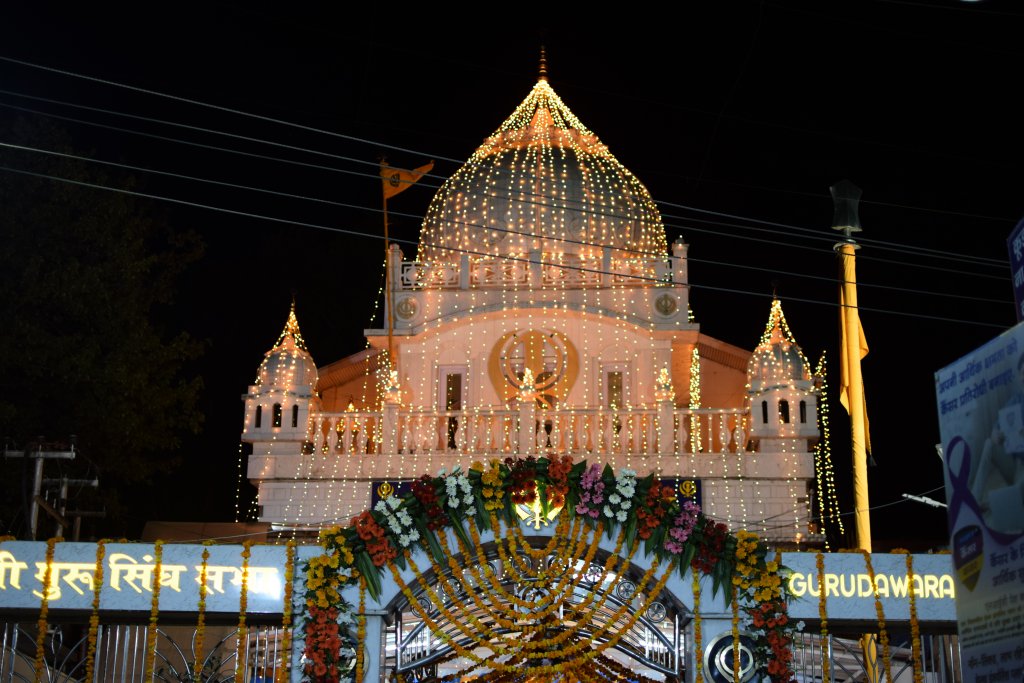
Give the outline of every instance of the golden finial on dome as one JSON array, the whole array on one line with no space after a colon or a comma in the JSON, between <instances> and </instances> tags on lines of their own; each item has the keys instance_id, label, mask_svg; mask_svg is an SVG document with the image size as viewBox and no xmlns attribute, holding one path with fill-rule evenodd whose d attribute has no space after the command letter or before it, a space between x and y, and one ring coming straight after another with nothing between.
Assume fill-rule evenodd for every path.
<instances>
[{"instance_id":1,"label":"golden finial on dome","mask_svg":"<svg viewBox=\"0 0 1024 683\"><path fill-rule=\"evenodd\" d=\"M302 350L307 350L306 345L301 334L295 311L295 300L293 296L287 321L274 347L280 347L287 339L291 339L296 347Z\"/></svg>"},{"instance_id":2,"label":"golden finial on dome","mask_svg":"<svg viewBox=\"0 0 1024 683\"><path fill-rule=\"evenodd\" d=\"M547 71L546 54L545 47L542 45L540 48L539 73L539 81L548 81Z\"/></svg>"}]
</instances>

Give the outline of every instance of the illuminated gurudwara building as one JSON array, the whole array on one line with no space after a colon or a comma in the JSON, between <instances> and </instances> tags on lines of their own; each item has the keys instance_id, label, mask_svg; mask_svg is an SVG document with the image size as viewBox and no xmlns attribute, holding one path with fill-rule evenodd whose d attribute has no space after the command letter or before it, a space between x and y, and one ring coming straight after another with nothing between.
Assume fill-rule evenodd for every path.
<instances>
[{"instance_id":1,"label":"illuminated gurudwara building","mask_svg":"<svg viewBox=\"0 0 1024 683\"><path fill-rule=\"evenodd\" d=\"M706 515L782 544L821 540L812 523L819 390L776 302L759 345L752 353L705 335L690 314L686 243L679 239L669 247L660 214L645 187L562 102L543 74L515 111L438 190L426 211L415 261L393 244L389 250L385 328L367 330L368 349L317 369L300 334L293 308L279 342L267 353L245 398L244 441L253 444L247 477L257 486L261 521L299 529L346 522L403 481L498 457L564 454L646 474L653 470L701 503Z\"/></svg>"}]
</instances>

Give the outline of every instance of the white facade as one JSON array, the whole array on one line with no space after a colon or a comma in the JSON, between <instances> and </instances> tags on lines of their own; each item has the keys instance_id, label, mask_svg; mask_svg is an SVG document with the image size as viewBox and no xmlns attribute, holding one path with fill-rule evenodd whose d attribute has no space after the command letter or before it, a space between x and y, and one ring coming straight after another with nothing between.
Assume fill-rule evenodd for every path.
<instances>
[{"instance_id":1,"label":"white facade","mask_svg":"<svg viewBox=\"0 0 1024 683\"><path fill-rule=\"evenodd\" d=\"M243 440L253 445L247 476L259 488L260 521L301 528L344 522L369 507L374 482L406 480L496 457L563 454L672 479L699 481L705 514L784 543L821 539L809 531L815 444L818 438L816 389L808 367L775 303L764 338L753 354L705 335L689 316L687 245L679 239L668 252L662 221L646 190L567 109L543 78L513 115L436 194L424 221L418 260L407 260L395 245L389 251L388 329L366 330L371 349L317 369L302 343L294 313L247 395Z\"/></svg>"}]
</instances>

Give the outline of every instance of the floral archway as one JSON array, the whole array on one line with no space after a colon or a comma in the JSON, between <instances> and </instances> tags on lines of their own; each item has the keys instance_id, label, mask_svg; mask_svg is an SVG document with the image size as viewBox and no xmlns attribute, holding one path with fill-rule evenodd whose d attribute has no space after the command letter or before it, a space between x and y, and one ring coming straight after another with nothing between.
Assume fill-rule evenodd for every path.
<instances>
[{"instance_id":1,"label":"floral archway","mask_svg":"<svg viewBox=\"0 0 1024 683\"><path fill-rule=\"evenodd\" d=\"M783 570L753 534L742 530L732 534L724 526L705 517L693 501L681 499L653 473L639 479L631 469L615 473L610 467L562 458L509 458L416 480L407 494L390 496L352 519L350 526L327 529L320 535L324 552L307 562L304 610L302 616L304 679L320 683L361 682L364 673L365 605L367 596L380 597L384 573L391 576L417 615L438 638L472 666L471 676L491 681L532 680L602 681L624 679L630 672L618 673L605 652L616 645L647 606L622 604L600 625L593 620L605 610L606 593L592 592L582 604L569 598L590 569L602 539L614 539L614 550L596 570L613 578L638 554L647 557L647 570L635 579L635 591L641 602L657 597L672 576L692 573L695 650L701 651L700 616L701 576L710 577L712 594L722 593L733 611L734 661L739 661L739 631L753 633L755 667L777 683L789 683L793 678L790 646L795 625L788 620ZM523 531L519 511L528 507L534 514L557 519L554 532L544 545L535 548ZM438 590L427 577L466 576L478 587L453 600L455 592ZM527 592L510 590L485 561L482 535L492 536L504 575ZM349 604L341 593L349 586L359 585L359 606ZM438 627L437 614L458 627L455 632Z\"/></svg>"}]
</instances>

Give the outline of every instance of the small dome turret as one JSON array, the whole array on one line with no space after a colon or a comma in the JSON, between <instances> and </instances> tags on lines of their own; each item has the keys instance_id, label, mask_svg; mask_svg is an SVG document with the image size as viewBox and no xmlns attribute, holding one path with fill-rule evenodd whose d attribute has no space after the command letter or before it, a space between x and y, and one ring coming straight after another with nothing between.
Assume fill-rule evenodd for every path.
<instances>
[{"instance_id":1,"label":"small dome turret","mask_svg":"<svg viewBox=\"0 0 1024 683\"><path fill-rule=\"evenodd\" d=\"M308 351L300 332L293 302L285 326L273 348L267 352L259 368L255 384L262 390L282 390L308 394L314 390L318 379L317 369L312 357Z\"/></svg>"},{"instance_id":2,"label":"small dome turret","mask_svg":"<svg viewBox=\"0 0 1024 683\"><path fill-rule=\"evenodd\" d=\"M752 354L747 369L749 392L755 393L774 387L795 385L807 387L811 381L811 372L809 363L794 338L785 319L779 300L775 299L772 304L771 312L767 326L759 344Z\"/></svg>"}]
</instances>

